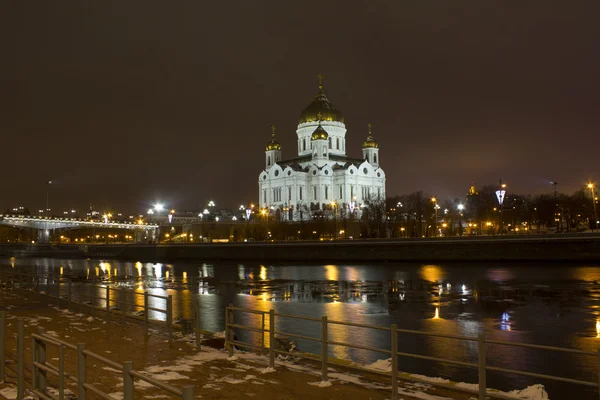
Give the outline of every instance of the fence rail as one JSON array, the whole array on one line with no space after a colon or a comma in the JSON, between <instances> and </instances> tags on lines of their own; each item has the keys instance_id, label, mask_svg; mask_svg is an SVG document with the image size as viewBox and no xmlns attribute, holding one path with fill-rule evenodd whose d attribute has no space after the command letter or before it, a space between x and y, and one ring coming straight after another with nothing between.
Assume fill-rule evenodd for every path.
<instances>
[{"instance_id":1,"label":"fence rail","mask_svg":"<svg viewBox=\"0 0 600 400\"><path fill-rule=\"evenodd\" d=\"M328 366L339 366L339 362L328 359L330 346L341 346L391 355L391 372L371 369L351 364L344 367L390 377L392 385L392 399L398 399L398 379L414 381L477 395L479 400L483 400L487 398L506 399L512 398L500 392L488 390L486 380L488 371L500 372L546 379L590 387L600 388L600 349L596 352L542 345L520 343L488 339L482 333L476 337L434 333L416 330L400 329L395 324L388 327L360 324L334 320L328 320L326 316L316 318L277 313L273 310L267 311L242 308L231 305L226 308L225 319L226 323L225 346L231 356L235 346L257 350L261 350L256 346L233 339L233 330L237 329L260 333L264 341L265 334L269 334L269 366L275 368L275 354L290 354L290 352L276 348L276 335L322 343L320 354L294 352L294 356L320 362L321 366L321 380L328 381ZM516 370L489 365L486 355L489 345L522 347L557 352L565 352L597 357L598 367L598 380L594 382L526 371ZM407 374L401 374L398 370L399 356L451 364L477 369L478 390L420 379ZM398 351L398 333L447 338L467 342L477 342L477 363ZM329 325L341 325L390 332L391 347L386 349L338 341L329 339L328 331ZM312 337L302 333L284 332L276 328L277 318L289 318L321 323L321 337ZM247 325L235 321L235 313L261 315L261 327ZM267 330L264 323L267 315L269 322Z\"/></svg>"},{"instance_id":2,"label":"fence rail","mask_svg":"<svg viewBox=\"0 0 600 400\"><path fill-rule=\"evenodd\" d=\"M73 344L55 337L48 336L41 328L37 333L31 333L32 347L31 372L31 382L26 382L25 375L25 362L24 345L25 335L23 318L17 318L17 345L16 351L17 369L15 373L17 384L17 400L23 400L25 396L25 385L29 386L32 394L42 399L49 400L65 400L65 380L77 383L77 396L79 400L86 400L88 393L92 393L106 400L115 400L100 388L87 381L88 369L88 360L91 359L122 372L124 400L134 400L135 379L141 380L155 387L184 400L194 400L194 389L192 385L177 387L161 382L134 369L131 361L119 363L86 349L86 344ZM6 377L6 366L12 365L6 361L8 353L6 346L7 342L6 313L0 310L0 341L3 345L0 349L0 381L4 381ZM66 351L75 351L77 361L76 366L77 372L73 374L66 371L65 366ZM55 365L47 360L48 345L58 347L58 358ZM57 377L57 397L49 392L48 375Z\"/></svg>"}]
</instances>

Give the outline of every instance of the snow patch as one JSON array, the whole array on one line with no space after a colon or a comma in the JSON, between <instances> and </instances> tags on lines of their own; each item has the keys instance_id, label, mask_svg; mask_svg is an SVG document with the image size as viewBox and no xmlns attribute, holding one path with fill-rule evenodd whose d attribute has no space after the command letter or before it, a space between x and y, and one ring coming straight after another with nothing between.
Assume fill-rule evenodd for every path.
<instances>
[{"instance_id":1,"label":"snow patch","mask_svg":"<svg viewBox=\"0 0 600 400\"><path fill-rule=\"evenodd\" d=\"M531 400L549 400L548 394L545 390L544 386L540 384L536 384L526 388L522 390L514 390L507 393L508 395L515 396L515 398Z\"/></svg>"},{"instance_id":2,"label":"snow patch","mask_svg":"<svg viewBox=\"0 0 600 400\"><path fill-rule=\"evenodd\" d=\"M123 372L123 371L115 369L116 368L109 367L105 366L107 367L103 367L102 369L110 372L119 373L119 374Z\"/></svg>"},{"instance_id":3,"label":"snow patch","mask_svg":"<svg viewBox=\"0 0 600 400\"><path fill-rule=\"evenodd\" d=\"M387 358L389 359L382 359L378 360L371 364L366 365L365 368L374 370L387 372L391 372L392 368L391 362L392 364L391 358Z\"/></svg>"},{"instance_id":4,"label":"snow patch","mask_svg":"<svg viewBox=\"0 0 600 400\"><path fill-rule=\"evenodd\" d=\"M415 374L411 374L410 377L425 381L434 383L438 383L449 384L450 380L439 377L430 377L422 375Z\"/></svg>"},{"instance_id":5,"label":"snow patch","mask_svg":"<svg viewBox=\"0 0 600 400\"><path fill-rule=\"evenodd\" d=\"M8 400L15 400L17 397L17 388L13 386L8 386L0 390L0 395Z\"/></svg>"},{"instance_id":6,"label":"snow patch","mask_svg":"<svg viewBox=\"0 0 600 400\"><path fill-rule=\"evenodd\" d=\"M216 338L225 338L226 331L221 331L223 332L217 332L213 334L215 335L212 335Z\"/></svg>"},{"instance_id":7,"label":"snow patch","mask_svg":"<svg viewBox=\"0 0 600 400\"><path fill-rule=\"evenodd\" d=\"M260 374L273 373L277 371L274 368L268 367L267 368L259 369Z\"/></svg>"},{"instance_id":8,"label":"snow patch","mask_svg":"<svg viewBox=\"0 0 600 400\"><path fill-rule=\"evenodd\" d=\"M321 381L319 382L308 382L308 384L314 386L322 388L328 387L332 386L332 383L329 381Z\"/></svg>"}]
</instances>

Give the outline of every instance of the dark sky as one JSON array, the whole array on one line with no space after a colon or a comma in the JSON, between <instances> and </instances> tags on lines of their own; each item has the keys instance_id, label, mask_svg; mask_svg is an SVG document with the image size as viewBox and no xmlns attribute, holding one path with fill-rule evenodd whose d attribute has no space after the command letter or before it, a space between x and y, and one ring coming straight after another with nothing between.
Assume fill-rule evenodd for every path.
<instances>
[{"instance_id":1,"label":"dark sky","mask_svg":"<svg viewBox=\"0 0 600 400\"><path fill-rule=\"evenodd\" d=\"M36 210L45 204L45 181L52 179L59 182L51 187L50 204L54 210L95 204L100 210L142 211L157 200L178 208L196 207L211 199L226 207L257 200L257 178L264 165L264 146L270 138L270 125L275 123L285 158L295 156L297 116L317 92L316 74L324 73L326 95L345 114L349 156L359 156L369 120L380 146L381 165L387 175L387 191L390 196L421 189L444 198L464 195L472 181L479 185L505 180L512 192L551 192L550 180L559 181L559 191L572 192L590 178L598 179L600 68L600 2L594 1L290 1L238 1L100 1L4 2L0 7L0 142L2 174L0 208L24 204Z\"/></svg>"}]
</instances>

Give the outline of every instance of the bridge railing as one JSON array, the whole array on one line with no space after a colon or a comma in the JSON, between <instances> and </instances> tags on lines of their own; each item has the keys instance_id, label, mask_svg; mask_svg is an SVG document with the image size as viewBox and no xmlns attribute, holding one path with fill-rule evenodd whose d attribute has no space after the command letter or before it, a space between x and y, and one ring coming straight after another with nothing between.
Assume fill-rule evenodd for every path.
<instances>
[{"instance_id":1,"label":"bridge railing","mask_svg":"<svg viewBox=\"0 0 600 400\"><path fill-rule=\"evenodd\" d=\"M135 290L111 286L110 282L104 282L99 285L89 283L73 281L68 278L60 276L43 276L4 266L0 271L0 281L4 285L33 291L51 298L55 300L57 307L65 306L70 310L78 307L79 312L88 311L91 315L96 316L103 313L107 321L118 318L124 323L129 320L134 320L144 323L147 328L151 325L166 327L169 339L173 340L173 295L165 296L153 294L146 291L141 292ZM163 314L164 318L152 318L157 314ZM127 299L137 299L132 302Z\"/></svg>"},{"instance_id":2,"label":"bridge railing","mask_svg":"<svg viewBox=\"0 0 600 400\"><path fill-rule=\"evenodd\" d=\"M492 371L545 379L589 387L600 388L600 349L596 352L567 348L513 342L489 339L483 334L476 336L467 336L427 332L418 330L400 329L395 323L389 327L363 324L328 319L327 315L317 318L279 313L274 310L265 311L236 307L229 305L226 309L226 320L225 345L231 356L234 352L234 346L258 351L262 350L255 343L240 340L233 334L235 330L259 333L263 339L268 334L269 367L275 368L277 355L290 355L311 360L321 364L321 381L328 381L328 366L335 366L383 375L391 378L392 399L398 399L398 383L399 379L417 382L476 395L481 400L488 398L501 399L514 399L514 397L492 389L487 388L487 372ZM598 367L597 378L594 382L528 371L503 368L489 364L486 355L490 345L510 346L596 357ZM477 362L466 362L461 360L437 357L409 352L399 351L399 333L448 339L477 344ZM434 381L398 371L398 363L400 357L426 360L476 369L478 378L478 385L477 389L464 385L458 386L454 384ZM328 357L333 345L390 355L390 371L368 368L352 363L344 363ZM385 332L389 334L391 344L389 348L380 348L361 345L347 341L337 341L330 338L330 327L334 325L355 328L364 328L372 331ZM320 354L292 352L278 348L278 337L288 337L320 344ZM282 319L292 319L304 321L302 332L281 331ZM320 336L307 336L307 323L320 327ZM245 319L252 322L247 324L236 322L235 314L247 315ZM247 318L248 315L261 318ZM265 316L268 323L265 327Z\"/></svg>"},{"instance_id":3,"label":"bridge railing","mask_svg":"<svg viewBox=\"0 0 600 400\"><path fill-rule=\"evenodd\" d=\"M6 312L0 312L0 368L0 381L5 381L8 376L17 382L17 400L24 400L26 392L44 400L65 400L65 385L69 381L77 385L77 399L84 400L89 397L99 397L105 400L115 400L110 394L88 381L90 366L89 359L93 360L116 370L122 372L123 400L134 400L135 380L140 380L183 400L194 400L194 387L190 385L178 387L167 384L134 369L132 361L121 363L111 360L87 349L85 344L73 344L52 336L46 335L42 328L36 333L32 333L32 353L31 364L27 364L25 360L24 343L25 339L24 322L22 318L17 318L17 343L15 351L7 348L7 335ZM65 364L66 353L70 351L76 353L76 371L69 371ZM55 346L58 350L58 357L51 359L57 363L51 363L48 359L48 346ZM55 376L56 385L54 395L50 389L48 375Z\"/></svg>"}]
</instances>

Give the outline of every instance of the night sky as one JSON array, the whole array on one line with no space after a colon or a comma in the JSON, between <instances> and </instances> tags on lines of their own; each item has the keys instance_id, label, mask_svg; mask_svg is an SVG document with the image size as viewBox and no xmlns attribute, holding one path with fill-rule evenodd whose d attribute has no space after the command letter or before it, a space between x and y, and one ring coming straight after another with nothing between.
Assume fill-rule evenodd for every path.
<instances>
[{"instance_id":1,"label":"night sky","mask_svg":"<svg viewBox=\"0 0 600 400\"><path fill-rule=\"evenodd\" d=\"M86 207L91 202L102 211L142 212L157 200L179 209L203 207L210 198L226 208L257 200L257 179L264 165L264 147L275 123L285 159L296 155L296 125L299 114L317 93L317 73L323 72L326 96L345 114L349 156L358 156L370 121L380 146L381 166L386 171L388 196L422 190L442 198L463 196L472 182L479 186L503 179L513 192L553 192L549 181L557 181L559 190L569 193L583 186L589 178L600 180L598 161L600 122L600 30L598 1L523 1L501 2L473 1L245 1L4 2L0 7L0 141L2 174L0 207L27 206L34 210L45 207L45 181L56 180L49 190L52 211Z\"/></svg>"}]
</instances>

